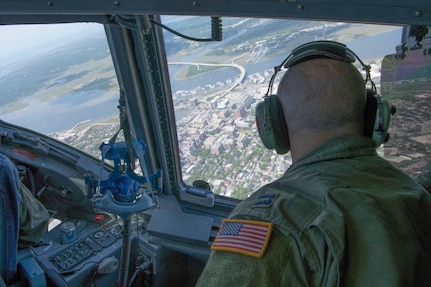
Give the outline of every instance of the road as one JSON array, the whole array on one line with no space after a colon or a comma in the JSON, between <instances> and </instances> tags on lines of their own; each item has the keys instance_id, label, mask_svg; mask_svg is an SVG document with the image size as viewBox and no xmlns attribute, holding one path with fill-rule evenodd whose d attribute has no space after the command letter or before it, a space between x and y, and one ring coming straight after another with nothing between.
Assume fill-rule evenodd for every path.
<instances>
[{"instance_id":1,"label":"road","mask_svg":"<svg viewBox=\"0 0 431 287\"><path fill-rule=\"evenodd\" d=\"M221 96L223 96L230 92L237 86L241 83L245 77L246 71L244 67L240 65L233 63L213 64L215 63L204 63L184 62L170 62L169 65L193 65L198 67L199 69L199 66L211 66L228 67L232 67L237 69L240 70L240 77L226 90L222 91L223 95Z\"/></svg>"}]
</instances>

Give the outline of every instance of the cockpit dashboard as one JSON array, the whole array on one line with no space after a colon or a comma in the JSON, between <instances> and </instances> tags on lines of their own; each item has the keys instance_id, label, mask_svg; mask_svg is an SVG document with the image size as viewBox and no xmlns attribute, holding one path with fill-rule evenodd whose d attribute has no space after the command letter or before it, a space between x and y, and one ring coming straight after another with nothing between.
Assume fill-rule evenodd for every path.
<instances>
[{"instance_id":1,"label":"cockpit dashboard","mask_svg":"<svg viewBox=\"0 0 431 287\"><path fill-rule=\"evenodd\" d=\"M159 196L157 208L131 214L125 227L124 213L117 214L95 207L94 199L87 197L85 177L100 175L100 161L89 155L77 152L72 149L64 149L63 145L42 135L29 131L18 131L12 126L1 122L2 134L0 152L9 157L18 169L21 181L46 208L50 212L51 220L47 231L38 244L28 249L18 250L19 258L32 258L34 262L21 261L30 286L119 286L119 280L127 281L127 286L193 286L197 279L209 254L208 248L213 222L213 218L196 215L185 215L173 196ZM104 166L103 175L107 177L114 168L107 163ZM128 258L121 257L123 253L130 254ZM169 206L169 212L163 210Z\"/></svg>"}]
</instances>

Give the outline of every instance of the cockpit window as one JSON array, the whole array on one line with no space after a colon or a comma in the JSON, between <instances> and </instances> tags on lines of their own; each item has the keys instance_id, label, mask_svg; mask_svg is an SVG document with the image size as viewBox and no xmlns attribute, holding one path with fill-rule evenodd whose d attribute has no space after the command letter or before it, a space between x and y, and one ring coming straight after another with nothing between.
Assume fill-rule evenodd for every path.
<instances>
[{"instance_id":1,"label":"cockpit window","mask_svg":"<svg viewBox=\"0 0 431 287\"><path fill-rule=\"evenodd\" d=\"M99 145L105 139L113 135L118 127L118 108L119 88L104 30L101 24L86 23L79 24L73 24L0 26L0 38L2 43L0 50L0 118L5 121L28 128L64 141L69 144L96 156L100 156Z\"/></svg>"},{"instance_id":2,"label":"cockpit window","mask_svg":"<svg viewBox=\"0 0 431 287\"><path fill-rule=\"evenodd\" d=\"M164 38L170 76L183 180L191 186L194 181L207 182L214 194L241 199L248 197L262 185L282 176L291 163L290 155L279 156L273 151L265 149L258 136L255 126L255 108L266 92L275 67L297 46L313 40L332 40L343 42L371 67L372 76L377 88L398 110L389 130L393 138L378 152L396 166L413 175L431 166L425 158L429 148L430 122L423 120L429 113L428 105L423 104L429 97L430 67L414 69L422 60L414 60L424 54L418 43L415 51L406 52L405 60L395 55L384 60L385 55L394 54L402 39L402 27L344 23L242 18L223 18L223 40L210 42L189 41L164 29ZM118 112L119 88L103 25L91 23L73 24L0 26L0 119L54 137L95 156L100 157L100 144L109 140L119 128ZM207 38L211 36L210 17L191 17L169 16L161 18L163 24L183 34L196 38ZM412 90L412 81L418 83ZM381 86L381 76L386 83ZM273 92L278 88L276 80Z\"/></svg>"},{"instance_id":3,"label":"cockpit window","mask_svg":"<svg viewBox=\"0 0 431 287\"><path fill-rule=\"evenodd\" d=\"M177 125L183 177L184 181L191 185L195 180L206 180L215 194L242 199L246 198L262 185L280 177L291 164L290 154L281 156L272 151L265 149L258 136L255 126L255 107L265 94L275 66L280 64L295 46L314 40L333 40L342 42L357 53L362 60L372 65L372 77L378 86L380 82L380 68L383 57L394 52L401 39L401 27L337 23L265 19L223 18L223 41L206 43L187 41L166 31L165 36ZM184 27L204 26L200 18L176 17L167 20L165 24L177 30L193 33L196 29L188 30ZM208 35L209 30L201 29L203 35ZM276 93L277 84L272 93Z\"/></svg>"}]
</instances>

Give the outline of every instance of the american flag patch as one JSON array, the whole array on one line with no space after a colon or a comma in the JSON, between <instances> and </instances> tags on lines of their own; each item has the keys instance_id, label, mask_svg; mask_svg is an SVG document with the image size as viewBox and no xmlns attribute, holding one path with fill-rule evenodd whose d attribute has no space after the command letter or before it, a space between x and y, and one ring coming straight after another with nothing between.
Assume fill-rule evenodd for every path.
<instances>
[{"instance_id":1,"label":"american flag patch","mask_svg":"<svg viewBox=\"0 0 431 287\"><path fill-rule=\"evenodd\" d=\"M248 220L234 219L223 220L222 225L216 238L211 247L212 250L218 250L229 251L248 255L260 258L263 256L268 245L272 229L272 223L266 222Z\"/></svg>"}]
</instances>

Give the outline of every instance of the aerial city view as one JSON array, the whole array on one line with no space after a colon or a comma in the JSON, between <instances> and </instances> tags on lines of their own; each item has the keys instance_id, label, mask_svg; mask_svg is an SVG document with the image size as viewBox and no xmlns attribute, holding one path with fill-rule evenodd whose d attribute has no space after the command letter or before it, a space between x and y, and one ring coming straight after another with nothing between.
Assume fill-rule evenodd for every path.
<instances>
[{"instance_id":1,"label":"aerial city view","mask_svg":"<svg viewBox=\"0 0 431 287\"><path fill-rule=\"evenodd\" d=\"M245 198L262 185L282 175L291 163L289 154L281 156L263 147L256 132L254 108L266 93L273 70L297 45L314 40L330 39L342 42L357 53L362 60L371 65L372 76L379 90L382 60L385 55L395 53L395 47L401 43L401 27L333 23L231 18L223 21L224 30L223 41L209 43L188 41L164 31L174 102L183 178L189 184L198 179L208 181L214 193L237 198ZM0 100L0 111L2 120L27 127L52 136L96 156L101 157L98 148L103 141L107 141L119 128L118 111L119 89L103 29L99 29L97 34L83 35L61 46L55 46L50 50L28 59L6 64L0 73L0 92L3 96ZM428 105L421 105L429 96L430 78L423 77L422 84L428 88L395 95L391 92L406 84L393 77L386 80L385 96L398 108L390 129L391 140L379 149L379 153L401 168L414 176L431 168L431 161L424 156L430 148L431 136L431 123L425 123L421 119L430 116L431 110ZM204 37L210 33L210 26L202 22L207 20L184 17L166 17L165 24L185 34ZM376 45L375 49L369 49L369 43ZM56 113L50 112L54 106Z\"/></svg>"}]
</instances>

